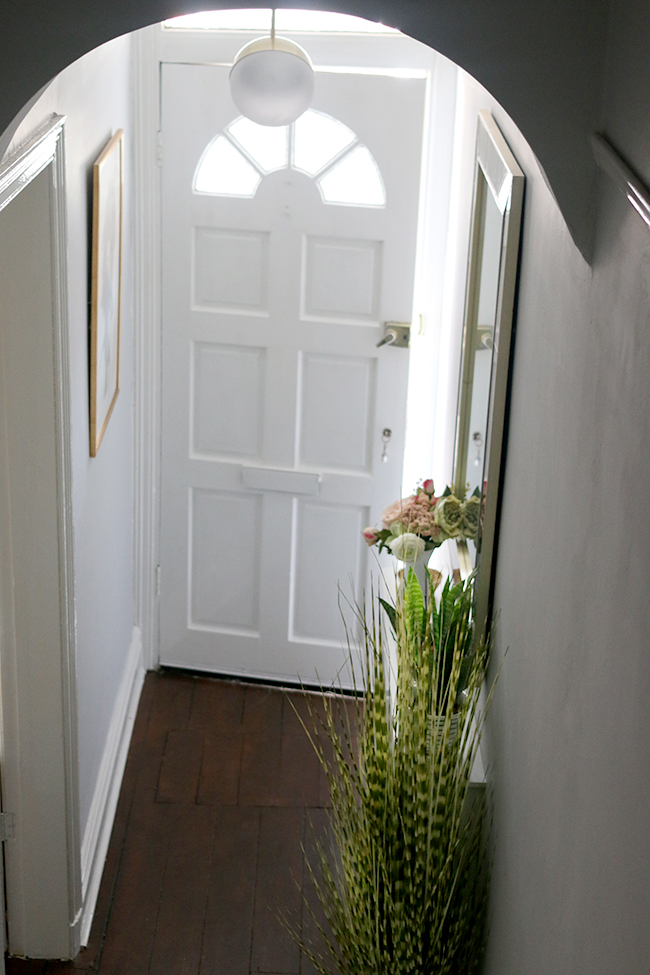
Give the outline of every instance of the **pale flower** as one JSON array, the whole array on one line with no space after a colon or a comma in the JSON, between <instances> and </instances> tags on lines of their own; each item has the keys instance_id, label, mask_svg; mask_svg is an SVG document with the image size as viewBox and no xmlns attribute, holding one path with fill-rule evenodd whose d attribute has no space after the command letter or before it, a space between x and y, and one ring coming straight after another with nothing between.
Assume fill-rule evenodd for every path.
<instances>
[{"instance_id":1,"label":"pale flower","mask_svg":"<svg viewBox=\"0 0 650 975\"><path fill-rule=\"evenodd\" d=\"M377 542L379 538L379 534L376 528L368 527L363 530L363 535L364 539L369 546L373 546Z\"/></svg>"},{"instance_id":2,"label":"pale flower","mask_svg":"<svg viewBox=\"0 0 650 975\"><path fill-rule=\"evenodd\" d=\"M463 533L467 538L476 538L478 531L481 506L481 501L478 496L474 495L466 500L463 506L463 517L462 521Z\"/></svg>"},{"instance_id":3,"label":"pale flower","mask_svg":"<svg viewBox=\"0 0 650 975\"><path fill-rule=\"evenodd\" d=\"M425 551L425 543L423 539L412 533L407 532L398 536L388 543L392 553L395 557L405 562L411 563L416 561Z\"/></svg>"},{"instance_id":4,"label":"pale flower","mask_svg":"<svg viewBox=\"0 0 650 975\"><path fill-rule=\"evenodd\" d=\"M458 498L453 495L448 495L440 498L435 507L435 515L438 525L442 528L445 533L451 537L459 537L462 533L463 511L463 505Z\"/></svg>"},{"instance_id":5,"label":"pale flower","mask_svg":"<svg viewBox=\"0 0 650 975\"><path fill-rule=\"evenodd\" d=\"M402 521L406 519L411 508L416 499L416 494L406 498L395 501L382 513L382 522L383 528L391 528L392 524L397 521Z\"/></svg>"},{"instance_id":6,"label":"pale flower","mask_svg":"<svg viewBox=\"0 0 650 975\"><path fill-rule=\"evenodd\" d=\"M428 533L428 537L435 547L440 546L449 536L437 523L432 525Z\"/></svg>"}]
</instances>

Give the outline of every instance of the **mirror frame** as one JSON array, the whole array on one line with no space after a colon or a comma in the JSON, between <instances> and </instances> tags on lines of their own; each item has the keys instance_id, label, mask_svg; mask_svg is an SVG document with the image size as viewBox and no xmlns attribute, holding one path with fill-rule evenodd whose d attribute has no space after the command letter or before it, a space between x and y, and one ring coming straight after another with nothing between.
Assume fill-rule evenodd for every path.
<instances>
[{"instance_id":1,"label":"mirror frame","mask_svg":"<svg viewBox=\"0 0 650 975\"><path fill-rule=\"evenodd\" d=\"M458 487L466 484L470 420L479 300L485 224L486 194L490 193L502 216L500 256L483 462L482 487L483 513L477 539L476 565L479 569L476 582L476 615L478 636L483 633L492 611L496 553L505 461L504 440L508 407L513 341L513 318L516 290L525 177L490 113L482 109L478 120L472 213L455 438L453 483ZM457 543L461 574L465 579L474 569L465 540Z\"/></svg>"}]
</instances>

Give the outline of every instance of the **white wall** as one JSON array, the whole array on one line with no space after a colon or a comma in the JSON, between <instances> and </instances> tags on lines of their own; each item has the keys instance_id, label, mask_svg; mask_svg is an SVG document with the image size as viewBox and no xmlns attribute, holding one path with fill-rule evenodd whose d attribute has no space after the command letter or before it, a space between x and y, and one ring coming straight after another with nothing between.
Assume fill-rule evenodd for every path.
<instances>
[{"instance_id":1,"label":"white wall","mask_svg":"<svg viewBox=\"0 0 650 975\"><path fill-rule=\"evenodd\" d=\"M80 59L54 80L20 125L9 151L25 141L52 112L67 116L65 134L67 193L72 422L74 547L76 580L77 660L80 808L81 837L84 833L108 734L109 727L133 632L133 544L132 455L133 327L132 260L130 39L126 37L112 41ZM88 351L90 238L92 205L92 163L113 133L120 128L125 129L126 151L121 380L121 390L96 459L89 456Z\"/></svg>"}]
</instances>

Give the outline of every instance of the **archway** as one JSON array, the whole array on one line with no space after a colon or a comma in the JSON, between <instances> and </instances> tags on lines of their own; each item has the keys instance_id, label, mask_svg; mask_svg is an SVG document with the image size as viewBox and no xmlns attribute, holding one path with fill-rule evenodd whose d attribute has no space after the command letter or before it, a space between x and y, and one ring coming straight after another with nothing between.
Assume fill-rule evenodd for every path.
<instances>
[{"instance_id":1,"label":"archway","mask_svg":"<svg viewBox=\"0 0 650 975\"><path fill-rule=\"evenodd\" d=\"M71 193L69 201L69 244L73 257L70 283L73 309L70 323L73 354L73 411L82 435L73 446L77 496L85 498L85 504L76 507L77 540L82 539L78 561L84 572L79 577L82 597L76 607L80 651L77 662L81 690L93 684L92 716L82 717L80 815L82 828L76 835L77 850L71 849L70 858L76 867L81 860L81 891L69 918L74 921L73 944L92 913L92 897L96 893L113 812L111 807L121 775L120 763L129 734L129 703L137 693L137 684L141 674L138 653L140 647L139 628L134 626L132 634L123 634L107 624L107 616L119 617L130 595L130 561L115 562L109 548L130 548L127 519L131 519L130 497L121 497L118 523L110 520L116 508L106 507L106 492L124 492L124 480L130 473L124 460L131 452L131 425L127 382L98 457L88 466L87 440L83 441L83 412L88 409L84 391L87 372L85 357L86 302L85 295L88 189L86 176L89 166L101 148L108 128L116 126L130 99L127 92L128 41L118 39L64 71L34 113L26 117L23 132L29 132L37 113L46 113L56 101L66 102L61 111L70 114L66 133ZM114 613L114 593L104 592L95 604L90 597L106 582L115 590L117 583L127 590ZM89 694L79 692L80 706L88 712ZM24 952L49 951L26 941ZM121 50L119 64L114 64L108 48ZM121 97L113 107L110 102L116 88ZM93 539L93 559L88 561L89 538ZM127 322L124 343L132 348ZM75 785L71 785L71 804L75 804ZM91 518L101 508L101 520ZM108 701L108 715L100 709ZM141 300L137 286L131 292ZM146 289L144 277L137 283Z\"/></svg>"},{"instance_id":2,"label":"archway","mask_svg":"<svg viewBox=\"0 0 650 975\"><path fill-rule=\"evenodd\" d=\"M175 12L177 12L176 10ZM225 7L225 4L224 5Z\"/></svg>"},{"instance_id":3,"label":"archway","mask_svg":"<svg viewBox=\"0 0 650 975\"><path fill-rule=\"evenodd\" d=\"M344 0L329 2L287 0L286 6L345 12L385 22L439 51L465 69L496 97L524 134L536 154L576 243L587 256L590 248L592 210L589 199L595 168L588 139L599 121L605 35L604 0L589 4L567 4L557 0L540 5L536 0L502 0L489 4L476 0L459 3L430 3L425 0ZM152 0L142 3L132 0L88 6L81 0L70 0L45 9L41 20L18 0L7 0L5 15L10 28L1 37L0 81L3 93L0 109L0 153L5 151L17 123L43 86L64 67L107 40L174 15L198 10L233 7L229 0L206 2Z\"/></svg>"}]
</instances>

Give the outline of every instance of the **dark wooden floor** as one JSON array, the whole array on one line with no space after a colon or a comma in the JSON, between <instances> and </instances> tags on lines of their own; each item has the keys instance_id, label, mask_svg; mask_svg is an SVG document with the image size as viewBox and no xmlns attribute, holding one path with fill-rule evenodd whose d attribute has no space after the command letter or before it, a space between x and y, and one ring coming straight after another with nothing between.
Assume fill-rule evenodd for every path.
<instances>
[{"instance_id":1,"label":"dark wooden floor","mask_svg":"<svg viewBox=\"0 0 650 975\"><path fill-rule=\"evenodd\" d=\"M7 960L8 975L39 975L44 972L68 975L99 971L100 975L249 975L256 972L277 975L314 975L314 970L280 922L280 915L306 935L316 928L302 900L303 888L309 897L310 885L302 850L313 848L314 835L326 835L328 794L324 774L293 706L309 721L309 712L303 694L253 685L164 673L147 674L134 730L89 944L73 962Z\"/></svg>"}]
</instances>

